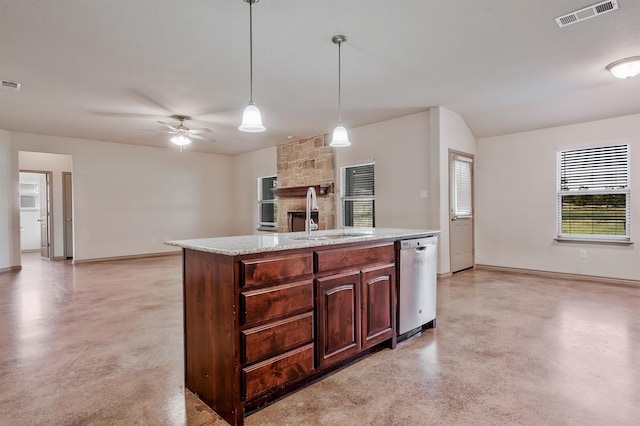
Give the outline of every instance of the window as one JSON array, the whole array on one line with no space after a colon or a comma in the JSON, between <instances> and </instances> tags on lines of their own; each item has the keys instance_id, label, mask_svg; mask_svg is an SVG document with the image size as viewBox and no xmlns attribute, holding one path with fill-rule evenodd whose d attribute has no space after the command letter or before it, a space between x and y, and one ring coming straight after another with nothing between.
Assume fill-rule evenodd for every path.
<instances>
[{"instance_id":1,"label":"window","mask_svg":"<svg viewBox=\"0 0 640 426\"><path fill-rule=\"evenodd\" d=\"M625 144L559 151L557 155L558 175L558 234L559 238L620 240L628 241L630 236L630 223L629 146Z\"/></svg>"},{"instance_id":2,"label":"window","mask_svg":"<svg viewBox=\"0 0 640 426\"><path fill-rule=\"evenodd\" d=\"M452 183L451 192L451 206L453 217L458 218L473 218L472 184L473 182L473 159L462 155L453 155L451 162Z\"/></svg>"},{"instance_id":3,"label":"window","mask_svg":"<svg viewBox=\"0 0 640 426\"><path fill-rule=\"evenodd\" d=\"M39 209L39 192L38 183L34 182L19 182L20 200L20 208L24 210L35 210Z\"/></svg>"},{"instance_id":4,"label":"window","mask_svg":"<svg viewBox=\"0 0 640 426\"><path fill-rule=\"evenodd\" d=\"M259 228L264 229L275 229L277 226L277 221L278 207L277 198L271 189L277 187L277 176L271 176L269 177L262 177L258 178L258 197L259 219Z\"/></svg>"},{"instance_id":5,"label":"window","mask_svg":"<svg viewBox=\"0 0 640 426\"><path fill-rule=\"evenodd\" d=\"M344 226L367 227L375 227L375 207L374 184L374 164L365 164L361 165L344 167L341 170L341 177L342 183L341 187L342 199L342 218Z\"/></svg>"}]
</instances>

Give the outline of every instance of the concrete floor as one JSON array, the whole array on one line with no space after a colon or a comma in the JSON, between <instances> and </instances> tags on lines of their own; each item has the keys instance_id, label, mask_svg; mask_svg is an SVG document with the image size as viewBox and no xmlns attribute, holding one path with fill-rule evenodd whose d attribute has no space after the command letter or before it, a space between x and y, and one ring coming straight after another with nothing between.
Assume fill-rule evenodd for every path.
<instances>
[{"instance_id":1,"label":"concrete floor","mask_svg":"<svg viewBox=\"0 0 640 426\"><path fill-rule=\"evenodd\" d=\"M247 417L247 425L637 425L640 418L640 287L550 278L520 274L474 270L439 281L438 327L400 344L395 350L385 349ZM23 255L23 271L0 273L0 425L224 425L223 421L184 388L181 295L181 262L179 256L73 265L69 263L41 261L37 255Z\"/></svg>"}]
</instances>

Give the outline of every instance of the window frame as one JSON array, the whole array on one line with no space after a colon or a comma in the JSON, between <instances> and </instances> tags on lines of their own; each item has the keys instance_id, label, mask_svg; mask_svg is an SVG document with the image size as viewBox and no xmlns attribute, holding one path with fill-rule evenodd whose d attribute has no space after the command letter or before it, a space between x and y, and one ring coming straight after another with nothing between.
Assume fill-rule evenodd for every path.
<instances>
[{"instance_id":1,"label":"window frame","mask_svg":"<svg viewBox=\"0 0 640 426\"><path fill-rule=\"evenodd\" d=\"M342 227L350 227L353 225L346 225L346 210L345 206L347 201L372 201L371 227L375 227L375 161L347 165L340 168L340 188L341 208L340 221ZM346 196L346 180L345 178L347 170L364 166L373 166L373 194L364 196Z\"/></svg>"},{"instance_id":2,"label":"window frame","mask_svg":"<svg viewBox=\"0 0 640 426\"><path fill-rule=\"evenodd\" d=\"M557 236L556 240L560 241L579 242L630 243L631 235L631 228L630 230L631 219L631 149L629 141L615 141L615 142L591 145L576 147L558 148L556 154L556 165L557 169L556 186L556 225ZM571 151L581 151L588 152L590 149L594 151L618 146L626 146L626 188L615 188L613 185L611 188L583 189L563 189L562 174L562 154ZM625 234L589 234L567 233L562 232L563 220L563 197L568 196L591 195L616 195L619 194L625 194Z\"/></svg>"},{"instance_id":3,"label":"window frame","mask_svg":"<svg viewBox=\"0 0 640 426\"><path fill-rule=\"evenodd\" d=\"M272 179L275 184L273 188L277 187L277 175L271 175L267 176L262 176L257 178L258 218L258 230L274 231L277 230L278 222L278 197L273 193L273 199L263 199L263 180L268 179ZM268 204L274 205L274 222L268 222L263 219L263 206Z\"/></svg>"}]
</instances>

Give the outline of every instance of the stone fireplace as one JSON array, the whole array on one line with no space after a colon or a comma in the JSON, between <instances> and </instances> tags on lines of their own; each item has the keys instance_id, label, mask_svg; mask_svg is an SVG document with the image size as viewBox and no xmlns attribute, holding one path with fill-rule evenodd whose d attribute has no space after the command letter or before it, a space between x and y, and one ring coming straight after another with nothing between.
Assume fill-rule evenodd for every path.
<instances>
[{"instance_id":1,"label":"stone fireplace","mask_svg":"<svg viewBox=\"0 0 640 426\"><path fill-rule=\"evenodd\" d=\"M314 218L320 229L335 229L335 194L333 181L335 177L333 149L329 145L329 135L320 135L299 139L277 147L277 170L278 188L276 192L278 196L278 232L291 232L292 216L299 216L306 208L306 191L309 186L316 186L318 206L317 220ZM302 230L304 230L304 215L303 217Z\"/></svg>"}]
</instances>

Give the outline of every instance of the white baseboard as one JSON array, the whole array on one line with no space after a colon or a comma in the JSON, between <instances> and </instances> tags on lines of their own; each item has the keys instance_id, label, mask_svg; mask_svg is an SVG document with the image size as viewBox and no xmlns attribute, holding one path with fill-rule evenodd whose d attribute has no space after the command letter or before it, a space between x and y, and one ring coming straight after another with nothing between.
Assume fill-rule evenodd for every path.
<instances>
[{"instance_id":1,"label":"white baseboard","mask_svg":"<svg viewBox=\"0 0 640 426\"><path fill-rule=\"evenodd\" d=\"M578 280L602 283L629 285L637 287L640 287L640 280L625 279L578 274L556 272L507 267L479 264L475 264L476 269L503 272L508 272L533 275L555 278Z\"/></svg>"},{"instance_id":2,"label":"white baseboard","mask_svg":"<svg viewBox=\"0 0 640 426\"><path fill-rule=\"evenodd\" d=\"M173 256L182 255L182 251L171 251L173 252L152 253L146 254L130 255L100 258L76 260L75 259L71 262L74 264L79 264L101 262L124 260L140 259L160 257Z\"/></svg>"}]
</instances>

